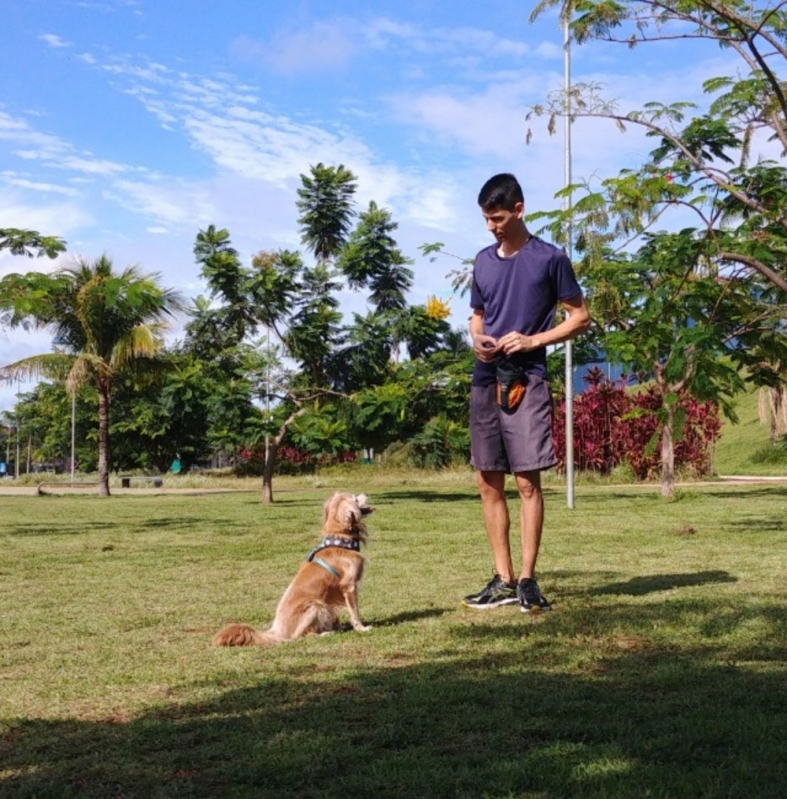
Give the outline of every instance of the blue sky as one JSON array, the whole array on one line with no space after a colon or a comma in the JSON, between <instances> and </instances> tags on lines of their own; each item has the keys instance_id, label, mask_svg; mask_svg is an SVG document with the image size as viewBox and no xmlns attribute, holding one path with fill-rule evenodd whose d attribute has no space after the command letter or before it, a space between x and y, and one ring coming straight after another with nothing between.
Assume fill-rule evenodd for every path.
<instances>
[{"instance_id":1,"label":"blue sky","mask_svg":"<svg viewBox=\"0 0 787 799\"><path fill-rule=\"evenodd\" d=\"M245 261L260 249L300 248L295 193L311 163L344 164L358 176L358 208L372 200L392 210L402 251L415 260L414 303L433 295L450 297L449 259L431 263L416 248L425 242L442 241L450 252L470 257L489 240L475 202L479 186L494 173L512 170L522 181L529 211L555 207L554 193L563 185L563 140L536 121L534 143L525 146L526 110L563 82L562 36L555 14L529 25L530 5L449 3L442 0L271 2L267 0L217 0L211 4L177 0L5 0L0 38L0 227L28 228L67 239L69 252L91 258L107 253L119 268L134 262L191 298L204 291L191 251L196 232L210 224L226 227ZM666 44L634 51L596 44L572 50L573 80L601 82L625 111L651 100L693 99L702 78L720 73L717 51ZM608 175L623 166L635 166L651 147L634 130L623 136L604 122L579 122L572 133L574 178ZM0 363L49 349L46 337L0 330ZM55 264L0 255L0 275L32 269L51 270ZM454 297L452 322L465 326L466 298ZM0 411L11 408L17 386L0 385ZM349 293L342 296L345 309L361 310L362 299Z\"/></svg>"}]
</instances>

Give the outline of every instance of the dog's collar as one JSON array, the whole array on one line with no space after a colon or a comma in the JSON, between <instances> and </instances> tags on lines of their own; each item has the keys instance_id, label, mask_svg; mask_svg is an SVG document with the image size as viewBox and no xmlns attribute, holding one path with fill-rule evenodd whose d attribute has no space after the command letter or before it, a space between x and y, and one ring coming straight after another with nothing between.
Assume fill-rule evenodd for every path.
<instances>
[{"instance_id":1,"label":"dog's collar","mask_svg":"<svg viewBox=\"0 0 787 799\"><path fill-rule=\"evenodd\" d=\"M307 561L312 561L317 553L322 550L331 547L337 547L359 552L360 550L360 543L358 538L349 539L341 537L325 537L321 543L311 551L307 558Z\"/></svg>"}]
</instances>

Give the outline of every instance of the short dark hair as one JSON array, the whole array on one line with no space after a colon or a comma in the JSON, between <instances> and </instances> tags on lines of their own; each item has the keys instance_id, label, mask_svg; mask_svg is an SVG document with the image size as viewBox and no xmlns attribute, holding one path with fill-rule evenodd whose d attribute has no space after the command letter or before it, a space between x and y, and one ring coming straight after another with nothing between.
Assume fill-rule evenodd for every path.
<instances>
[{"instance_id":1,"label":"short dark hair","mask_svg":"<svg viewBox=\"0 0 787 799\"><path fill-rule=\"evenodd\" d=\"M480 190L478 197L478 204L483 210L488 212L500 208L510 211L514 211L514 206L519 202L524 202L524 197L522 189L518 181L514 175L509 173L502 173L494 176L487 181Z\"/></svg>"}]
</instances>

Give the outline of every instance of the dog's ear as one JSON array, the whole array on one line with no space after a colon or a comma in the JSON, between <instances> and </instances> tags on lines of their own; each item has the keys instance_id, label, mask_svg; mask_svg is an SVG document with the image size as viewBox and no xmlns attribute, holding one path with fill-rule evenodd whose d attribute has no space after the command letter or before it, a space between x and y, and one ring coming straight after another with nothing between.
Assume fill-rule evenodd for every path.
<instances>
[{"instance_id":1,"label":"dog's ear","mask_svg":"<svg viewBox=\"0 0 787 799\"><path fill-rule=\"evenodd\" d=\"M332 504L335 501L336 493L325 501L323 505L323 527L325 526L329 519Z\"/></svg>"}]
</instances>

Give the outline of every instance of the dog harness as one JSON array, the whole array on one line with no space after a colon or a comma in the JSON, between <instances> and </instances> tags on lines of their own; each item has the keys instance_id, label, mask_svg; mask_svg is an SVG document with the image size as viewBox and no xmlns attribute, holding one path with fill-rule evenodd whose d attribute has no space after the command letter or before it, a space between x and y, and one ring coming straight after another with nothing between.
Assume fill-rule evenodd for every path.
<instances>
[{"instance_id":1,"label":"dog harness","mask_svg":"<svg viewBox=\"0 0 787 799\"><path fill-rule=\"evenodd\" d=\"M317 553L324 549L331 547L337 547L347 549L353 551L360 552L360 541L356 538L350 539L335 537L327 537L311 551L306 560L320 566L328 571L337 579L341 579L341 575L331 566L319 557L315 557Z\"/></svg>"}]
</instances>

